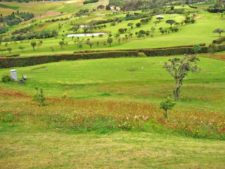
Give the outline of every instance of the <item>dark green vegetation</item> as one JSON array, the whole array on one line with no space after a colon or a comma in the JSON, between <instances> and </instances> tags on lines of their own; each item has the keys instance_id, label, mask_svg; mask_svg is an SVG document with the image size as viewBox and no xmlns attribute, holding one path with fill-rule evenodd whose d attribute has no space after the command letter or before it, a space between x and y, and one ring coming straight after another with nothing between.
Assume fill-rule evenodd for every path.
<instances>
[{"instance_id":1,"label":"dark green vegetation","mask_svg":"<svg viewBox=\"0 0 225 169\"><path fill-rule=\"evenodd\" d=\"M110 0L71 0L71 1L11 2L0 2L1 21L0 26L0 145L0 169L36 169L107 168L111 169L118 168L175 169L185 168L194 169L224 169L225 145L225 44L224 32L225 26L222 1L206 1L128 0L124 1Z\"/></svg>"}]
</instances>

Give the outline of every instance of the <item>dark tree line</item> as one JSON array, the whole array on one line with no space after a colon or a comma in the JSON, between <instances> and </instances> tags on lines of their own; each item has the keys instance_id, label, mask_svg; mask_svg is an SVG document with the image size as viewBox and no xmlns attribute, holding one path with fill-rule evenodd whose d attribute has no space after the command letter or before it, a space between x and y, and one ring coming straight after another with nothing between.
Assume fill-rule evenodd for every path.
<instances>
[{"instance_id":1,"label":"dark tree line","mask_svg":"<svg viewBox=\"0 0 225 169\"><path fill-rule=\"evenodd\" d=\"M122 8L124 10L129 10L146 9L159 8L167 4L177 3L188 4L196 3L201 2L208 1L206 0L110 0L109 3L109 5L118 6Z\"/></svg>"}]
</instances>

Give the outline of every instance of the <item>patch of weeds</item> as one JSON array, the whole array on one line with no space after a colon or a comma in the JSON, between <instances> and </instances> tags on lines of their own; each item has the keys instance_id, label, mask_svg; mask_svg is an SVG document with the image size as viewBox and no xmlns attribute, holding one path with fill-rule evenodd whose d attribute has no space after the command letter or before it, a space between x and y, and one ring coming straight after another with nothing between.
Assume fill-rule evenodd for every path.
<instances>
[{"instance_id":1,"label":"patch of weeds","mask_svg":"<svg viewBox=\"0 0 225 169\"><path fill-rule=\"evenodd\" d=\"M149 132L156 132L162 134L167 134L172 132L172 130L170 130L157 122L153 120L149 120L151 121L146 122L141 128L142 131Z\"/></svg>"},{"instance_id":2,"label":"patch of weeds","mask_svg":"<svg viewBox=\"0 0 225 169\"><path fill-rule=\"evenodd\" d=\"M0 120L1 118L1 122L6 123L11 123L15 121L15 117L14 114L10 113L8 113L4 114L3 116L1 116Z\"/></svg>"},{"instance_id":3,"label":"patch of weeds","mask_svg":"<svg viewBox=\"0 0 225 169\"><path fill-rule=\"evenodd\" d=\"M105 92L103 93L102 93L98 96L107 97L111 96L111 94L106 92Z\"/></svg>"},{"instance_id":4,"label":"patch of weeds","mask_svg":"<svg viewBox=\"0 0 225 169\"><path fill-rule=\"evenodd\" d=\"M132 72L134 72L138 71L138 68L132 67L130 68L128 68L127 71Z\"/></svg>"}]
</instances>

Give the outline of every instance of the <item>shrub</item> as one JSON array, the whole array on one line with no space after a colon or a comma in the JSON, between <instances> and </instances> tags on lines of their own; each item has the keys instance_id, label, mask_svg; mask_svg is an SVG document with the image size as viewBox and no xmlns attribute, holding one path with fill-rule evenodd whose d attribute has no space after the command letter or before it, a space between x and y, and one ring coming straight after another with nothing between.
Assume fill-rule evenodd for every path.
<instances>
[{"instance_id":1,"label":"shrub","mask_svg":"<svg viewBox=\"0 0 225 169\"><path fill-rule=\"evenodd\" d=\"M41 39L55 37L58 35L58 32L54 30L52 31L46 31L46 30L39 32L30 32L28 31L27 33L23 33L23 31L27 30L25 29L26 30L21 30L21 32L19 31L15 32L17 31L14 32L12 38L11 36L11 40L16 41L28 39Z\"/></svg>"},{"instance_id":2,"label":"shrub","mask_svg":"<svg viewBox=\"0 0 225 169\"><path fill-rule=\"evenodd\" d=\"M149 17L149 14L137 13L132 14L128 13L125 18L125 20L135 20L143 18Z\"/></svg>"},{"instance_id":3,"label":"shrub","mask_svg":"<svg viewBox=\"0 0 225 169\"><path fill-rule=\"evenodd\" d=\"M120 33L121 33L121 34L126 32L127 30L127 28L121 28L117 31Z\"/></svg>"},{"instance_id":4,"label":"shrub","mask_svg":"<svg viewBox=\"0 0 225 169\"><path fill-rule=\"evenodd\" d=\"M179 28L177 27L172 27L169 29L173 32L178 32L179 30Z\"/></svg>"},{"instance_id":5,"label":"shrub","mask_svg":"<svg viewBox=\"0 0 225 169\"><path fill-rule=\"evenodd\" d=\"M173 107L177 104L173 102L171 98L167 98L167 99L161 102L160 104L160 108L164 110L164 118L166 118L167 120L168 116L168 111L172 109L173 109Z\"/></svg>"},{"instance_id":6,"label":"shrub","mask_svg":"<svg viewBox=\"0 0 225 169\"><path fill-rule=\"evenodd\" d=\"M145 19L141 19L140 22L143 24L147 24L150 20L150 18L143 18Z\"/></svg>"},{"instance_id":7,"label":"shrub","mask_svg":"<svg viewBox=\"0 0 225 169\"><path fill-rule=\"evenodd\" d=\"M216 44L223 44L221 43L225 42L225 37L223 37L213 40L213 42L211 43Z\"/></svg>"},{"instance_id":8,"label":"shrub","mask_svg":"<svg viewBox=\"0 0 225 169\"><path fill-rule=\"evenodd\" d=\"M141 23L139 22L140 23L136 23L136 27L141 27Z\"/></svg>"},{"instance_id":9,"label":"shrub","mask_svg":"<svg viewBox=\"0 0 225 169\"><path fill-rule=\"evenodd\" d=\"M97 0L86 0L82 3L84 4L95 3L99 1Z\"/></svg>"},{"instance_id":10,"label":"shrub","mask_svg":"<svg viewBox=\"0 0 225 169\"><path fill-rule=\"evenodd\" d=\"M89 10L87 9L83 9L79 10L76 14L77 17L87 15L89 14Z\"/></svg>"},{"instance_id":11,"label":"shrub","mask_svg":"<svg viewBox=\"0 0 225 169\"><path fill-rule=\"evenodd\" d=\"M221 13L225 11L225 8L224 8L217 6L210 6L207 10L209 11L207 12L214 13Z\"/></svg>"},{"instance_id":12,"label":"shrub","mask_svg":"<svg viewBox=\"0 0 225 169\"><path fill-rule=\"evenodd\" d=\"M135 34L139 37L144 37L149 35L151 33L148 31L141 30Z\"/></svg>"},{"instance_id":13,"label":"shrub","mask_svg":"<svg viewBox=\"0 0 225 169\"><path fill-rule=\"evenodd\" d=\"M3 16L3 21L9 26L17 25L18 24L22 22L22 21L26 21L32 19L34 16L34 14L25 12L21 12L17 11L16 13L14 12L11 13L11 14L4 17Z\"/></svg>"},{"instance_id":14,"label":"shrub","mask_svg":"<svg viewBox=\"0 0 225 169\"><path fill-rule=\"evenodd\" d=\"M0 26L0 34L2 34L8 31L7 27L3 26Z\"/></svg>"},{"instance_id":15,"label":"shrub","mask_svg":"<svg viewBox=\"0 0 225 169\"><path fill-rule=\"evenodd\" d=\"M12 81L11 77L9 75L6 75L2 76L2 81L3 83L7 83Z\"/></svg>"},{"instance_id":16,"label":"shrub","mask_svg":"<svg viewBox=\"0 0 225 169\"><path fill-rule=\"evenodd\" d=\"M213 33L215 33L219 34L220 38L223 32L224 34L225 30L224 29L218 28L214 30Z\"/></svg>"},{"instance_id":17,"label":"shrub","mask_svg":"<svg viewBox=\"0 0 225 169\"><path fill-rule=\"evenodd\" d=\"M111 47L111 45L113 42L113 38L109 37L107 40L107 42Z\"/></svg>"}]
</instances>

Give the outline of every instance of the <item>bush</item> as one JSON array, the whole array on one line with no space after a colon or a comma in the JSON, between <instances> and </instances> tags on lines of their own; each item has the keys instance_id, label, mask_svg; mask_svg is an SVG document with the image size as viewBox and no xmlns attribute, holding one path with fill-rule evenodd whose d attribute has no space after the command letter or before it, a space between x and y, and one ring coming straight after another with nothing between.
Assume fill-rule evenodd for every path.
<instances>
[{"instance_id":1,"label":"bush","mask_svg":"<svg viewBox=\"0 0 225 169\"><path fill-rule=\"evenodd\" d=\"M126 32L127 30L127 28L121 28L117 31L122 34Z\"/></svg>"},{"instance_id":2,"label":"bush","mask_svg":"<svg viewBox=\"0 0 225 169\"><path fill-rule=\"evenodd\" d=\"M137 28L141 27L141 23L136 23L136 27L139 27Z\"/></svg>"},{"instance_id":3,"label":"bush","mask_svg":"<svg viewBox=\"0 0 225 169\"><path fill-rule=\"evenodd\" d=\"M95 3L99 1L100 0L86 0L82 3L84 4Z\"/></svg>"},{"instance_id":4,"label":"bush","mask_svg":"<svg viewBox=\"0 0 225 169\"><path fill-rule=\"evenodd\" d=\"M3 83L7 83L12 81L11 77L9 75L6 75L2 76L2 81Z\"/></svg>"},{"instance_id":5,"label":"bush","mask_svg":"<svg viewBox=\"0 0 225 169\"><path fill-rule=\"evenodd\" d=\"M150 31L141 30L138 32L136 32L137 37L141 38L142 37L149 36L150 35Z\"/></svg>"},{"instance_id":6,"label":"bush","mask_svg":"<svg viewBox=\"0 0 225 169\"><path fill-rule=\"evenodd\" d=\"M4 17L3 16L3 21L9 26L17 25L18 24L24 21L26 21L32 19L34 16L34 14L26 12L21 12L17 11L16 13L14 12L11 14Z\"/></svg>"},{"instance_id":7,"label":"bush","mask_svg":"<svg viewBox=\"0 0 225 169\"><path fill-rule=\"evenodd\" d=\"M25 34L21 33L20 33L17 35L12 36L11 39L14 41L16 41L28 39L42 39L56 37L58 34L58 32L54 30L53 31L49 31L46 30L39 32L33 32L23 33ZM17 31L16 33L18 33Z\"/></svg>"},{"instance_id":8,"label":"bush","mask_svg":"<svg viewBox=\"0 0 225 169\"><path fill-rule=\"evenodd\" d=\"M0 34L2 34L8 31L7 27L1 26L0 27Z\"/></svg>"},{"instance_id":9,"label":"bush","mask_svg":"<svg viewBox=\"0 0 225 169\"><path fill-rule=\"evenodd\" d=\"M141 19L140 22L143 24L147 24L150 20L150 18L143 18L145 19Z\"/></svg>"},{"instance_id":10,"label":"bush","mask_svg":"<svg viewBox=\"0 0 225 169\"><path fill-rule=\"evenodd\" d=\"M174 102L173 101L171 98L167 98L167 99L161 102L160 104L160 108L164 110L164 111L163 115L164 113L164 118L166 118L167 120L168 116L168 111L173 109L173 107L177 104Z\"/></svg>"},{"instance_id":11,"label":"bush","mask_svg":"<svg viewBox=\"0 0 225 169\"><path fill-rule=\"evenodd\" d=\"M223 44L221 43L225 42L225 37L223 37L213 40L213 42L211 43L216 44Z\"/></svg>"},{"instance_id":12,"label":"bush","mask_svg":"<svg viewBox=\"0 0 225 169\"><path fill-rule=\"evenodd\" d=\"M130 14L130 13L126 15L125 20L135 20L143 18L149 17L150 14L145 13L147 14L139 13Z\"/></svg>"},{"instance_id":13,"label":"bush","mask_svg":"<svg viewBox=\"0 0 225 169\"><path fill-rule=\"evenodd\" d=\"M212 6L207 9L209 11L207 12L214 13L221 13L225 12L225 8Z\"/></svg>"},{"instance_id":14,"label":"bush","mask_svg":"<svg viewBox=\"0 0 225 169\"><path fill-rule=\"evenodd\" d=\"M77 17L84 16L89 14L89 10L87 9L83 9L79 10L76 14Z\"/></svg>"}]
</instances>

